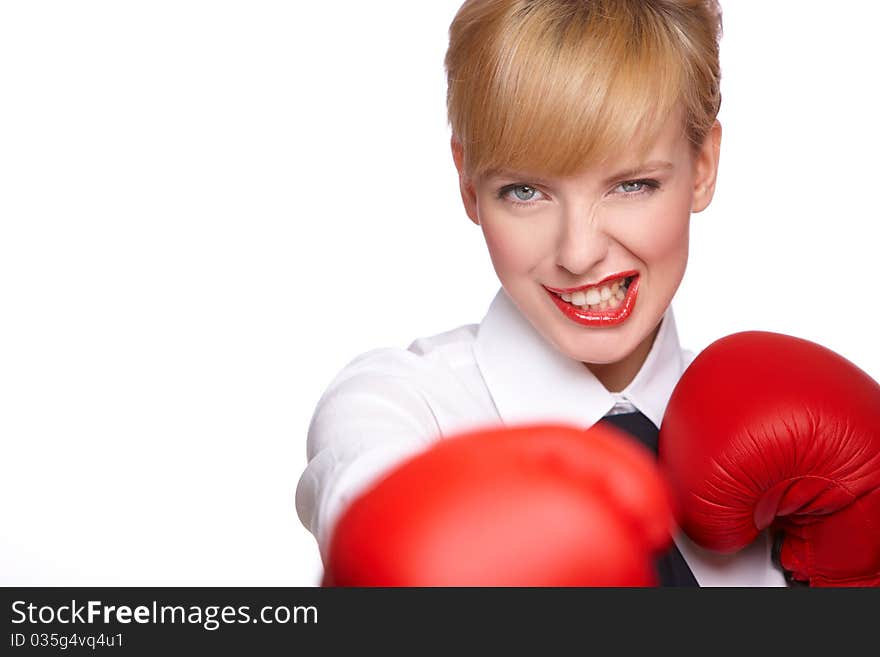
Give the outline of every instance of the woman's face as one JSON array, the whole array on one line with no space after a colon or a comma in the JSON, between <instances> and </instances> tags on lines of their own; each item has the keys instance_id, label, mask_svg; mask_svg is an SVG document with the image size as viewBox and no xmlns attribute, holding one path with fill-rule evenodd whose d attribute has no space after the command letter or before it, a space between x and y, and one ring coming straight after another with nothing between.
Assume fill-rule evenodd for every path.
<instances>
[{"instance_id":1,"label":"woman's face","mask_svg":"<svg viewBox=\"0 0 880 657\"><path fill-rule=\"evenodd\" d=\"M682 131L681 111L672 115L646 159L654 165L645 167L626 152L600 168L594 168L566 178L547 178L531 172L501 172L474 179L461 179L462 195L469 217L482 228L495 271L509 296L532 325L558 350L588 365L620 363L637 352L644 361L660 322L683 277L687 260L690 213L701 211L710 203L714 190L722 128L717 122L697 156ZM557 296L553 292L593 285L582 295ZM613 286L620 275L636 276L626 289ZM460 146L453 140L453 152L460 175L462 162ZM573 307L570 302L590 305L584 309Z\"/></svg>"}]
</instances>

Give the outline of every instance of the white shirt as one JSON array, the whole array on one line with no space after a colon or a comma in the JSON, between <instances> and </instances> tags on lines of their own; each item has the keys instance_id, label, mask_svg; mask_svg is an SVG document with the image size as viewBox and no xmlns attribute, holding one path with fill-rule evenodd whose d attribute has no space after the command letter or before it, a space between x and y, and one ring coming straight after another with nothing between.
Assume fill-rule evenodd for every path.
<instances>
[{"instance_id":1,"label":"white shirt","mask_svg":"<svg viewBox=\"0 0 880 657\"><path fill-rule=\"evenodd\" d=\"M336 375L318 402L307 433L307 465L296 490L296 507L300 520L315 537L324 564L334 523L350 501L401 461L446 436L481 427L544 421L566 422L587 429L606 415L639 410L659 428L671 392L695 354L681 349L671 305L667 310L649 355L633 381L620 393L611 393L582 363L561 353L538 333L501 287L480 324L470 324L412 342L407 349L386 346L358 355ZM701 586L787 586L782 572L771 562L770 536L764 531L750 546L731 556L704 551L679 531L672 537Z\"/></svg>"}]
</instances>

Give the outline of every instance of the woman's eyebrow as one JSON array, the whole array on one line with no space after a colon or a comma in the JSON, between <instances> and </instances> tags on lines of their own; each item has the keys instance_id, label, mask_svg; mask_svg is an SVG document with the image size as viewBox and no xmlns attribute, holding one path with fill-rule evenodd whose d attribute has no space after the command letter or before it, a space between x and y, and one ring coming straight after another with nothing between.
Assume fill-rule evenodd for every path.
<instances>
[{"instance_id":1,"label":"woman's eyebrow","mask_svg":"<svg viewBox=\"0 0 880 657\"><path fill-rule=\"evenodd\" d=\"M609 184L614 181L619 179L637 176L643 174L664 170L674 170L674 164L668 161L654 160L630 167L620 171L615 174L608 177L603 184ZM498 177L506 177L530 180L542 184L549 184L551 181L542 177L510 170L502 169L490 169L486 175L487 179Z\"/></svg>"},{"instance_id":2,"label":"woman's eyebrow","mask_svg":"<svg viewBox=\"0 0 880 657\"><path fill-rule=\"evenodd\" d=\"M607 184L617 179L636 176L642 174L664 170L674 170L674 164L670 162L655 160L623 170L605 180Z\"/></svg>"}]
</instances>

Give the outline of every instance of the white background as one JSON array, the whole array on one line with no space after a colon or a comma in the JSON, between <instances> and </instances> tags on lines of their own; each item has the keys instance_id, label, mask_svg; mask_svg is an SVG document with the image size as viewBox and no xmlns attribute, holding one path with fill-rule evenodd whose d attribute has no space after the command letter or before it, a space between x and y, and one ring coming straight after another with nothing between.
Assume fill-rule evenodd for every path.
<instances>
[{"instance_id":1,"label":"white background","mask_svg":"<svg viewBox=\"0 0 880 657\"><path fill-rule=\"evenodd\" d=\"M480 233L463 212L448 144L443 57L458 1L200 2L33 2L0 4L0 551L0 581L8 585L316 585L321 572L316 544L295 515L294 490L305 463L305 434L315 403L333 375L359 352L480 321L498 285ZM876 182L880 3L863 1L833 12L824 1L727 2L722 43L723 145L716 197L708 210L693 217L691 264L674 303L683 345L697 351L721 335L748 328L786 332L826 344L880 379L874 268L880 231Z\"/></svg>"}]
</instances>

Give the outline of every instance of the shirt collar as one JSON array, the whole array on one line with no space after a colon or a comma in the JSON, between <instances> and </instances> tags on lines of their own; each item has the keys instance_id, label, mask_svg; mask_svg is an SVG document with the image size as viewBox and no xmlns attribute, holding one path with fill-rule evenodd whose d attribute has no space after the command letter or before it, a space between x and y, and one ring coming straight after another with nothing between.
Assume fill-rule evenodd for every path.
<instances>
[{"instance_id":1,"label":"shirt collar","mask_svg":"<svg viewBox=\"0 0 880 657\"><path fill-rule=\"evenodd\" d=\"M506 424L537 422L562 422L584 427L592 426L609 412L621 398L630 402L659 428L670 396L684 369L684 362L671 305L667 309L654 343L644 364L632 382L621 393L610 393L582 363L565 355L544 339L519 310L502 287L498 291L478 329L473 348L475 359L502 420Z\"/></svg>"}]
</instances>

